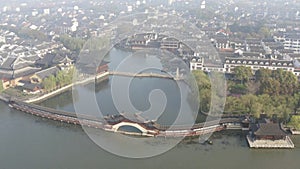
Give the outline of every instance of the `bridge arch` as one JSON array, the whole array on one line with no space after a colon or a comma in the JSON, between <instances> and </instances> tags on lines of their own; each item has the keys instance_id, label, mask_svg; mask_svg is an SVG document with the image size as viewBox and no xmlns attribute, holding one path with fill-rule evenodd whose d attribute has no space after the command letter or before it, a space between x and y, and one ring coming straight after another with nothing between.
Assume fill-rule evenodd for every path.
<instances>
[{"instance_id":1,"label":"bridge arch","mask_svg":"<svg viewBox=\"0 0 300 169\"><path fill-rule=\"evenodd\" d=\"M132 126L126 125L122 125L124 126L120 126L118 130L118 132L126 132L138 134L142 134L143 132L138 128Z\"/></svg>"},{"instance_id":2,"label":"bridge arch","mask_svg":"<svg viewBox=\"0 0 300 169\"><path fill-rule=\"evenodd\" d=\"M123 128L124 130L124 127L133 127L131 128L138 130L136 131L140 131L140 133L132 131L131 132L134 133L140 134L143 135L148 135L151 131L147 129L141 125L137 123L127 122L120 122L120 123L113 125L112 128L114 132L128 132L130 133L130 131L125 131L121 129Z\"/></svg>"}]
</instances>

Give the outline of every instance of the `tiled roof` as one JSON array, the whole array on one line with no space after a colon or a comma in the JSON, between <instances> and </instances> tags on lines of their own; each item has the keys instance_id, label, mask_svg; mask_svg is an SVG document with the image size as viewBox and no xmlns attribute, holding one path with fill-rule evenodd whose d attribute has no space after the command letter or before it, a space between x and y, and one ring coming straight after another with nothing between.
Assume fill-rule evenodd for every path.
<instances>
[{"instance_id":1,"label":"tiled roof","mask_svg":"<svg viewBox=\"0 0 300 169\"><path fill-rule=\"evenodd\" d=\"M56 67L51 67L51 68L40 71L36 73L37 76L42 79L46 78L52 75L56 75L58 73L59 69L59 68L55 66Z\"/></svg>"},{"instance_id":2,"label":"tiled roof","mask_svg":"<svg viewBox=\"0 0 300 169\"><path fill-rule=\"evenodd\" d=\"M294 67L294 65L293 61L281 60L264 59L252 58L240 57L242 58L226 58L225 60L225 64L232 64L249 65L254 65L271 66L288 67Z\"/></svg>"},{"instance_id":3,"label":"tiled roof","mask_svg":"<svg viewBox=\"0 0 300 169\"><path fill-rule=\"evenodd\" d=\"M254 133L255 135L260 136L284 136L287 134L282 130L281 129L278 123L260 123L258 124L258 128Z\"/></svg>"},{"instance_id":4,"label":"tiled roof","mask_svg":"<svg viewBox=\"0 0 300 169\"><path fill-rule=\"evenodd\" d=\"M4 61L0 67L0 69L10 70L14 69L12 67L14 62L16 61L16 58L8 57L10 58L8 58Z\"/></svg>"},{"instance_id":5,"label":"tiled roof","mask_svg":"<svg viewBox=\"0 0 300 169\"><path fill-rule=\"evenodd\" d=\"M21 77L31 75L39 71L41 69L32 67L28 67L21 70L13 71L1 71L0 74L0 79L12 79Z\"/></svg>"}]
</instances>

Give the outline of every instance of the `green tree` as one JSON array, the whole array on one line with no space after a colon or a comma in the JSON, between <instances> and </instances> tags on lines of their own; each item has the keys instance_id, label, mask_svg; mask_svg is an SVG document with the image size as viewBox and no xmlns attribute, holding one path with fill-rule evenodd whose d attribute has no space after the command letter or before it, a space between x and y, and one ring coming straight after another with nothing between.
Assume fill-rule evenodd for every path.
<instances>
[{"instance_id":1,"label":"green tree","mask_svg":"<svg viewBox=\"0 0 300 169\"><path fill-rule=\"evenodd\" d=\"M243 83L248 81L250 77L251 78L253 76L252 71L250 67L240 66L239 67L235 67L234 70L235 75L236 79L240 80Z\"/></svg>"},{"instance_id":2,"label":"green tree","mask_svg":"<svg viewBox=\"0 0 300 169\"><path fill-rule=\"evenodd\" d=\"M206 75L203 71L197 70L196 70L192 72L194 76L198 86L199 92L200 107L200 111L207 112L210 110L211 92L211 85L210 80L207 74Z\"/></svg>"},{"instance_id":3,"label":"green tree","mask_svg":"<svg viewBox=\"0 0 300 169\"><path fill-rule=\"evenodd\" d=\"M72 51L74 51L78 53L80 52L80 51L83 47L85 43L85 40L80 38L75 38L71 37L68 35L61 35L58 40L63 43L64 46L68 49Z\"/></svg>"},{"instance_id":4,"label":"green tree","mask_svg":"<svg viewBox=\"0 0 300 169\"><path fill-rule=\"evenodd\" d=\"M273 71L266 69L261 69L256 72L255 76L258 83L259 82L260 83L260 87L259 94L279 95L293 95L298 89L298 80L296 76L291 72L285 71L281 69L276 69L278 70Z\"/></svg>"},{"instance_id":5,"label":"green tree","mask_svg":"<svg viewBox=\"0 0 300 169\"><path fill-rule=\"evenodd\" d=\"M230 93L235 94L246 94L247 92L247 87L243 84L234 84L236 85L232 85L229 90L230 90Z\"/></svg>"},{"instance_id":6,"label":"green tree","mask_svg":"<svg viewBox=\"0 0 300 169\"><path fill-rule=\"evenodd\" d=\"M259 37L266 38L267 38L271 36L271 32L270 29L264 26L260 28L258 34L261 36Z\"/></svg>"},{"instance_id":7,"label":"green tree","mask_svg":"<svg viewBox=\"0 0 300 169\"><path fill-rule=\"evenodd\" d=\"M261 82L267 80L268 80L269 76L270 78L272 74L272 71L268 69L261 68L261 70L260 68L257 72L256 70L255 77L256 77L256 81L260 81Z\"/></svg>"},{"instance_id":8,"label":"green tree","mask_svg":"<svg viewBox=\"0 0 300 169\"><path fill-rule=\"evenodd\" d=\"M49 76L49 77L44 79L42 83L42 85L43 85L45 90L48 91L50 91L56 88L56 80L54 76L53 75Z\"/></svg>"},{"instance_id":9,"label":"green tree","mask_svg":"<svg viewBox=\"0 0 300 169\"><path fill-rule=\"evenodd\" d=\"M290 119L289 123L287 124L289 125L293 127L294 127L294 128L299 130L300 128L300 116L298 115L293 115Z\"/></svg>"}]
</instances>

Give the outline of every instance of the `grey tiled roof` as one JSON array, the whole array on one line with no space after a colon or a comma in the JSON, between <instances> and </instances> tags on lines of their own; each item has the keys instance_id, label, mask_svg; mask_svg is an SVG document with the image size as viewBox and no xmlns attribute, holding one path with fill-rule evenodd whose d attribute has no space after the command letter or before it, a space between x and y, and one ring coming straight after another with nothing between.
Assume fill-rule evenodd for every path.
<instances>
[{"instance_id":1,"label":"grey tiled roof","mask_svg":"<svg viewBox=\"0 0 300 169\"><path fill-rule=\"evenodd\" d=\"M31 75L39 71L40 70L39 68L29 67L21 70L13 71L1 71L0 74L0 79L12 79L26 76Z\"/></svg>"},{"instance_id":2,"label":"grey tiled roof","mask_svg":"<svg viewBox=\"0 0 300 169\"><path fill-rule=\"evenodd\" d=\"M0 67L0 69L12 70L13 68L13 64L16 60L16 58L10 58L12 57L8 58L4 61Z\"/></svg>"},{"instance_id":3,"label":"grey tiled roof","mask_svg":"<svg viewBox=\"0 0 300 169\"><path fill-rule=\"evenodd\" d=\"M51 68L40 71L36 73L37 76L42 79L46 78L52 75L56 75L58 73L59 69L59 68L55 66L56 67L51 67Z\"/></svg>"},{"instance_id":4,"label":"grey tiled roof","mask_svg":"<svg viewBox=\"0 0 300 169\"><path fill-rule=\"evenodd\" d=\"M259 128L255 131L255 135L262 136L284 136L287 134L282 130L281 129L278 123L259 123Z\"/></svg>"}]
</instances>

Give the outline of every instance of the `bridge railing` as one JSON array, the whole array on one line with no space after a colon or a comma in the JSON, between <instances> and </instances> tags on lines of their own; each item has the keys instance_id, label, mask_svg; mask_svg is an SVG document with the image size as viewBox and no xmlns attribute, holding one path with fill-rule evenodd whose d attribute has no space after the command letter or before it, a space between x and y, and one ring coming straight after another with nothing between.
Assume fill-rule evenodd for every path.
<instances>
[{"instance_id":1,"label":"bridge railing","mask_svg":"<svg viewBox=\"0 0 300 169\"><path fill-rule=\"evenodd\" d=\"M49 113L61 115L76 118L81 119L92 120L90 121L106 122L104 121L106 120L102 119L88 115L80 114L73 113L60 110L58 110L50 108L37 105L23 102L22 101L14 100L10 100L15 104L17 104L21 106L26 106L28 108L44 111Z\"/></svg>"}]
</instances>

